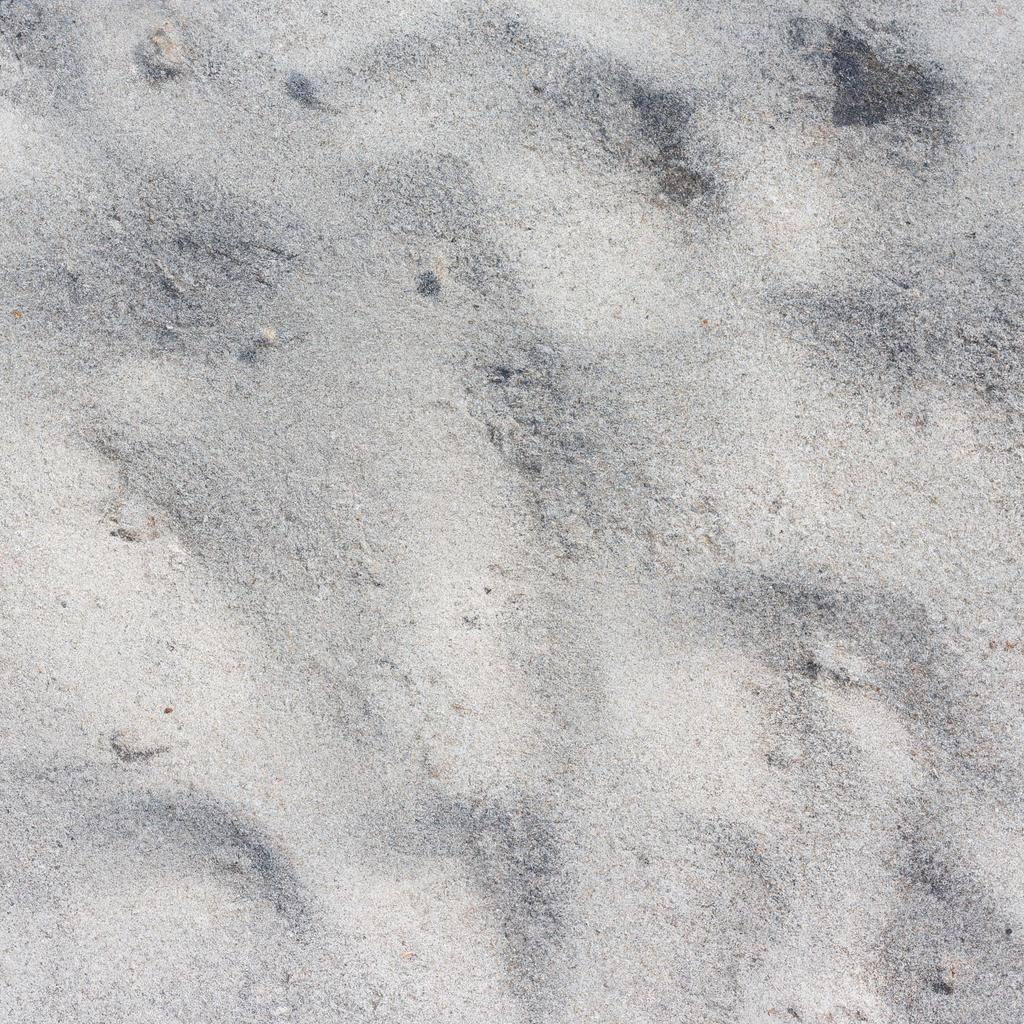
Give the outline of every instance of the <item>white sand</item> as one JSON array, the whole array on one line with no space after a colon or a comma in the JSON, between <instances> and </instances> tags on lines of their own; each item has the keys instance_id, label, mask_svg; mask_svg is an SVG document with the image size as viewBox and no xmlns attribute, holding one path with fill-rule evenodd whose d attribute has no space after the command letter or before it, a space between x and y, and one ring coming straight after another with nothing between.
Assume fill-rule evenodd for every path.
<instances>
[{"instance_id":1,"label":"white sand","mask_svg":"<svg viewBox=\"0 0 1024 1024\"><path fill-rule=\"evenodd\" d=\"M0 488L0 768L0 1021L15 1024L297 1022L705 1024L1018 1024L1024 1017L1024 801L1022 797L1022 383L1022 13L1011 4L781 5L577 0L567 5L245 0L0 0L0 442L7 486Z\"/></svg>"}]
</instances>

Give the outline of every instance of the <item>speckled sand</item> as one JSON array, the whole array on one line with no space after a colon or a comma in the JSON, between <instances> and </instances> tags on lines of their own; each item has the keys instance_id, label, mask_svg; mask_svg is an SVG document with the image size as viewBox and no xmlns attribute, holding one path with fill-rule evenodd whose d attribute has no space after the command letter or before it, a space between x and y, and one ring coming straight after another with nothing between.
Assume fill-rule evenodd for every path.
<instances>
[{"instance_id":1,"label":"speckled sand","mask_svg":"<svg viewBox=\"0 0 1024 1024\"><path fill-rule=\"evenodd\" d=\"M10 1024L980 1024L1024 1021L1024 513L1024 141L1024 13L1018 3L804 4L607 0L502 5L401 0L0 0L0 1022Z\"/></svg>"}]
</instances>

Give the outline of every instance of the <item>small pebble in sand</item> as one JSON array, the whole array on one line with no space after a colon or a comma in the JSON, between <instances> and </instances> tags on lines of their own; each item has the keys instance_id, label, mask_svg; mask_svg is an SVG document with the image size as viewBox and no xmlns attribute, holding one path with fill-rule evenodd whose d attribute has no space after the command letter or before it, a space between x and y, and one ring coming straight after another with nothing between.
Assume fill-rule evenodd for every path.
<instances>
[{"instance_id":1,"label":"small pebble in sand","mask_svg":"<svg viewBox=\"0 0 1024 1024\"><path fill-rule=\"evenodd\" d=\"M264 327L261 332L259 338L259 343L264 346L269 347L273 347L277 345L279 340L277 331L272 327Z\"/></svg>"}]
</instances>

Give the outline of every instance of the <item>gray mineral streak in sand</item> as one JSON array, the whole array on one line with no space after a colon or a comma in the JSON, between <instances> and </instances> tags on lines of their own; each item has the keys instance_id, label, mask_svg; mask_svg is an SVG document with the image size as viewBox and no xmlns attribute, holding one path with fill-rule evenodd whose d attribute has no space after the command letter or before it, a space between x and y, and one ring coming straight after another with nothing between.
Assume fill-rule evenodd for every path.
<instances>
[{"instance_id":1,"label":"gray mineral streak in sand","mask_svg":"<svg viewBox=\"0 0 1024 1024\"><path fill-rule=\"evenodd\" d=\"M3 485L0 489L0 1021L9 1024L1021 1024L1024 1014L1024 17L1014 3L569 1L0 0L0 406Z\"/></svg>"}]
</instances>

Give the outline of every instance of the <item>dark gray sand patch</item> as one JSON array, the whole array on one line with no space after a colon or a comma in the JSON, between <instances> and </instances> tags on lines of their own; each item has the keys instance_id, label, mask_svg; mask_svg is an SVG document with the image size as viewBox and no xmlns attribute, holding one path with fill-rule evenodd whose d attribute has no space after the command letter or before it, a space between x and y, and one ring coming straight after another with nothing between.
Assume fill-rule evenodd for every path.
<instances>
[{"instance_id":1,"label":"dark gray sand patch","mask_svg":"<svg viewBox=\"0 0 1024 1024\"><path fill-rule=\"evenodd\" d=\"M925 44L909 26L896 21L849 20L833 22L800 15L789 22L788 43L794 52L816 69L817 83L801 98L811 98L831 124L853 138L868 142L868 152L888 165L911 171L916 176L937 174L937 163L948 163L957 135L956 122L963 97L959 86L936 60L929 58Z\"/></svg>"},{"instance_id":2,"label":"dark gray sand patch","mask_svg":"<svg viewBox=\"0 0 1024 1024\"><path fill-rule=\"evenodd\" d=\"M1018 274L1001 275L999 267L1013 258L999 241L994 239L990 265L981 272L961 274L961 268L973 262L974 243L965 244L963 262L947 271L938 263L923 282L912 277L868 289L844 292L814 291L783 296L777 303L781 321L821 364L851 387L905 401L923 387L934 386L1007 409L1020 408L1020 389L1024 379L1024 348L1019 339L1019 326L1024 320L1024 308L1014 286ZM978 304L977 295L987 295L987 302Z\"/></svg>"},{"instance_id":3,"label":"dark gray sand patch","mask_svg":"<svg viewBox=\"0 0 1024 1024\"><path fill-rule=\"evenodd\" d=\"M264 830L216 801L193 794L176 799L152 797L140 803L131 813L147 836L175 836L183 852L229 877L237 879L240 891L266 903L294 927L301 928L309 924L310 908L298 877L287 856Z\"/></svg>"},{"instance_id":4,"label":"dark gray sand patch","mask_svg":"<svg viewBox=\"0 0 1024 1024\"><path fill-rule=\"evenodd\" d=\"M834 124L841 127L856 125L868 127L889 122L897 118L911 120L930 117L935 110L941 90L939 78L919 65L895 55L885 59L864 39L845 29L832 29L830 55L836 90L836 96L832 115Z\"/></svg>"},{"instance_id":5,"label":"dark gray sand patch","mask_svg":"<svg viewBox=\"0 0 1024 1024\"><path fill-rule=\"evenodd\" d=\"M348 73L353 81L393 81L397 78L410 88L430 74L447 73L459 65L459 77L488 75L493 67L501 67L507 83L495 116L510 133L535 149L540 141L555 159L567 158L598 174L621 169L639 177L645 197L681 209L691 207L707 215L721 208L725 190L715 171L714 148L693 117L700 98L689 84L676 89L639 75L631 66L569 38L539 31L531 21L503 9L463 8L435 33L413 32L401 44L390 40L384 48L372 51ZM538 132L545 123L551 131Z\"/></svg>"},{"instance_id":6,"label":"dark gray sand patch","mask_svg":"<svg viewBox=\"0 0 1024 1024\"><path fill-rule=\"evenodd\" d=\"M569 840L562 823L551 819L551 813L538 802L523 795L511 798L445 801L428 805L411 831L400 831L393 839L398 850L420 856L452 858L461 863L479 890L501 937L509 985L529 1020L548 1020L557 1008L560 991L568 979L566 972L572 958L571 935L568 921L573 901L573 884L562 846Z\"/></svg>"},{"instance_id":7,"label":"dark gray sand patch","mask_svg":"<svg viewBox=\"0 0 1024 1024\"><path fill-rule=\"evenodd\" d=\"M918 743L960 775L962 785L975 792L1018 804L1018 781L1024 766L1018 758L994 755L1002 729L999 703L978 701L979 680L968 673L956 651L961 638L947 625L934 621L922 605L888 587L869 588L807 568L781 577L755 573L724 573L712 586L730 642L737 643L778 674L759 682L756 695L779 725L778 738L794 738L800 746L810 737L818 749L817 770L830 771L835 761L849 760L848 738L829 721L828 693L856 692L891 709Z\"/></svg>"},{"instance_id":8,"label":"dark gray sand patch","mask_svg":"<svg viewBox=\"0 0 1024 1024\"><path fill-rule=\"evenodd\" d=\"M911 818L900 825L897 870L896 901L886 921L880 955L889 1001L907 1020L929 1022L950 1019L982 1019L1008 1024L1024 1013L1024 959L1006 932L1008 915L1015 913L1009 905L1002 904L979 878L974 864L944 844L932 821Z\"/></svg>"},{"instance_id":9,"label":"dark gray sand patch","mask_svg":"<svg viewBox=\"0 0 1024 1024\"><path fill-rule=\"evenodd\" d=\"M312 79L302 72L298 71L291 71L285 79L285 90L288 96L301 106L314 110L324 109L319 93L319 89Z\"/></svg>"},{"instance_id":10,"label":"dark gray sand patch","mask_svg":"<svg viewBox=\"0 0 1024 1024\"><path fill-rule=\"evenodd\" d=\"M432 271L425 271L417 276L416 283L416 290L419 295L430 298L435 298L439 296L441 292L441 283L436 274Z\"/></svg>"},{"instance_id":11,"label":"dark gray sand patch","mask_svg":"<svg viewBox=\"0 0 1024 1024\"><path fill-rule=\"evenodd\" d=\"M122 731L114 734L110 740L110 747L120 761L127 764L145 763L170 750L168 746L149 743L130 731Z\"/></svg>"}]
</instances>

